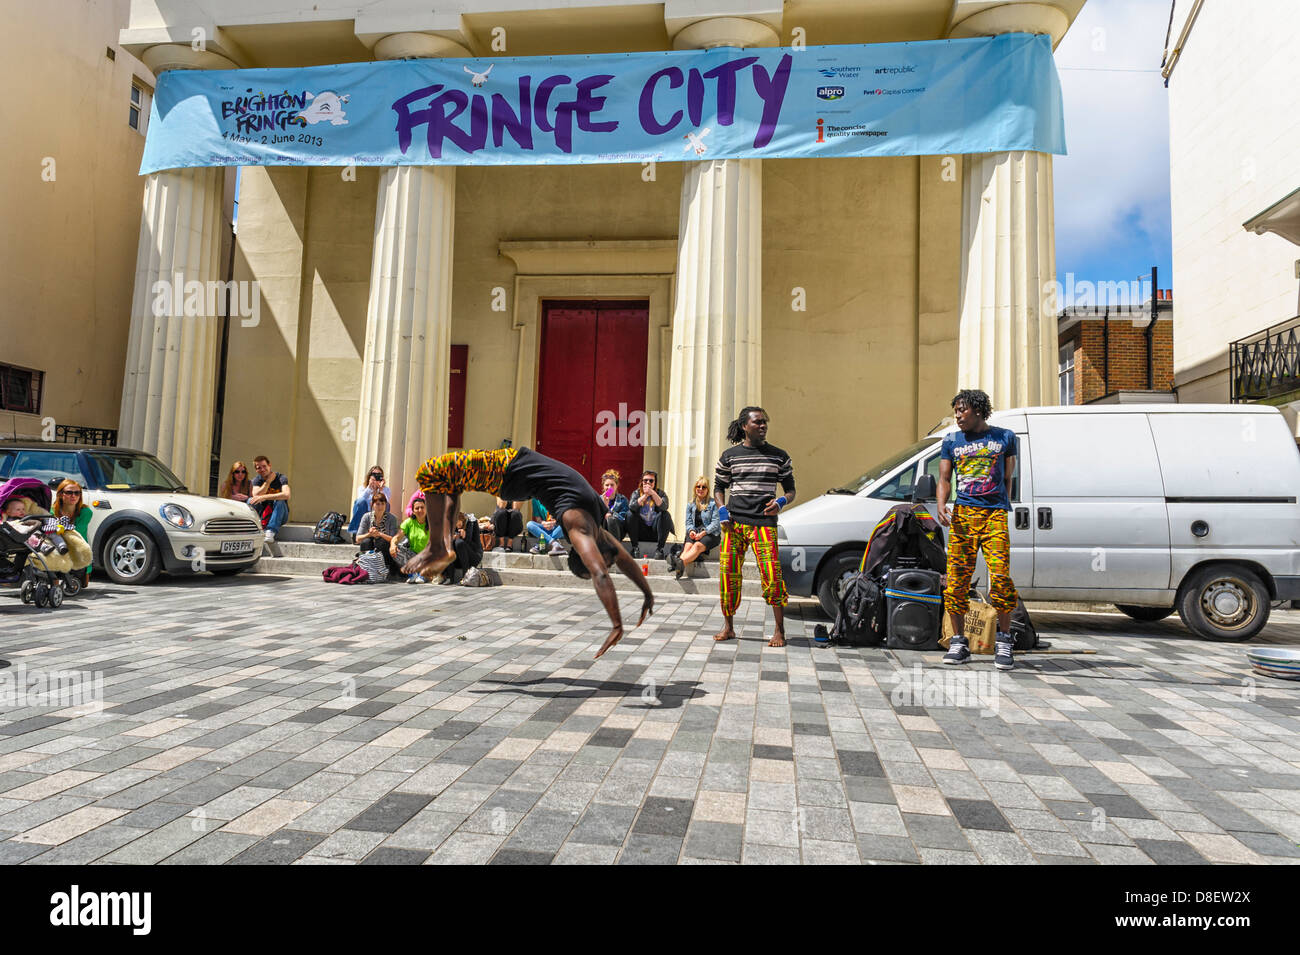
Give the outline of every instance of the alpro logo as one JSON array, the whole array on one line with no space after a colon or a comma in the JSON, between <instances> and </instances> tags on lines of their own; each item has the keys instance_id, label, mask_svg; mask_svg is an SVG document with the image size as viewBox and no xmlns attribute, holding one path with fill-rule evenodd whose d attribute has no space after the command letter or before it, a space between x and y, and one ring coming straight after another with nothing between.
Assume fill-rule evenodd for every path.
<instances>
[{"instance_id":1,"label":"alpro logo","mask_svg":"<svg viewBox=\"0 0 1300 955\"><path fill-rule=\"evenodd\" d=\"M819 99L831 101L843 98L847 89L842 86L822 86L817 88L817 95Z\"/></svg>"},{"instance_id":2,"label":"alpro logo","mask_svg":"<svg viewBox=\"0 0 1300 955\"><path fill-rule=\"evenodd\" d=\"M50 923L54 926L130 926L134 935L148 935L151 930L151 892L82 892L75 883L68 892L56 892L51 897Z\"/></svg>"}]
</instances>

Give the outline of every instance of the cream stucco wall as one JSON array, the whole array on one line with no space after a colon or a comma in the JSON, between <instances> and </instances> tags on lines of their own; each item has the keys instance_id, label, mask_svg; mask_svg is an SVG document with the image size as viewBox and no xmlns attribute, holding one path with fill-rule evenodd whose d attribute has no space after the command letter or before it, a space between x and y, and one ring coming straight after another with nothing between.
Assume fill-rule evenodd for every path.
<instances>
[{"instance_id":1,"label":"cream stucco wall","mask_svg":"<svg viewBox=\"0 0 1300 955\"><path fill-rule=\"evenodd\" d=\"M6 6L6 20L21 41L11 43L0 63L0 128L5 129L5 146L0 152L0 262L0 361L45 372L40 416L0 413L0 437L38 437L46 416L58 424L117 428L143 190L137 172L145 138L127 124L133 76L153 87L152 73L117 45L117 31L127 23L131 0L55 0ZM53 181L43 179L47 158L53 161ZM116 60L108 59L107 47L114 48Z\"/></svg>"},{"instance_id":2,"label":"cream stucco wall","mask_svg":"<svg viewBox=\"0 0 1300 955\"><path fill-rule=\"evenodd\" d=\"M763 284L764 345L763 394L754 396L773 416L772 441L791 453L805 497L844 482L891 449L916 439L944 415L955 384L960 225L960 162L946 173L940 157L768 161L764 167ZM259 280L263 299L261 324L253 329L231 324L221 467L263 452L292 479L294 521L313 521L328 509L345 510L352 484L352 445L345 425L357 412L377 179L373 170L359 170L356 182L345 182L337 169L244 169L235 278ZM682 165L662 163L649 183L638 166L458 168L451 340L469 346L465 446L497 448L502 438L531 441L538 397L516 394L521 348L519 292L529 295L523 310L537 313L541 300L528 288L544 288L543 298L666 297L672 276L554 276L518 283L519 268L498 250L502 241L676 239ZM646 404L666 409L668 306L653 327ZM466 495L464 508L482 513L492 505L486 495ZM794 288L804 289L806 311L792 309ZM663 449L649 448L646 466L660 466ZM528 350L521 360L536 365L536 353Z\"/></svg>"},{"instance_id":3,"label":"cream stucco wall","mask_svg":"<svg viewBox=\"0 0 1300 955\"><path fill-rule=\"evenodd\" d=\"M1246 233L1241 224L1300 186L1300 57L1300 20L1294 0L1253 0L1238 4L1204 3L1169 81L1173 277L1179 300L1174 339L1175 378L1181 401L1226 401L1228 396L1227 344L1297 314L1295 266L1300 248L1276 235ZM1189 0L1178 0L1172 35L1177 37L1190 9Z\"/></svg>"}]
</instances>

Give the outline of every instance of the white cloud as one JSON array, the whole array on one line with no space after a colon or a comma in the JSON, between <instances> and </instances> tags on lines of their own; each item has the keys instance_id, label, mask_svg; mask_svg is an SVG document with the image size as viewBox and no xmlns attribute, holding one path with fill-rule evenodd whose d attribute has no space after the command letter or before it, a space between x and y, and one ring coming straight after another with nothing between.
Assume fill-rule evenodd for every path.
<instances>
[{"instance_id":1,"label":"white cloud","mask_svg":"<svg viewBox=\"0 0 1300 955\"><path fill-rule=\"evenodd\" d=\"M1157 248L1167 245L1170 219L1167 91L1158 71L1169 13L1168 0L1089 0L1055 54L1063 89L1068 156L1055 159L1055 213L1059 272L1075 267L1075 263L1061 261L1062 250L1078 263L1148 233Z\"/></svg>"}]
</instances>

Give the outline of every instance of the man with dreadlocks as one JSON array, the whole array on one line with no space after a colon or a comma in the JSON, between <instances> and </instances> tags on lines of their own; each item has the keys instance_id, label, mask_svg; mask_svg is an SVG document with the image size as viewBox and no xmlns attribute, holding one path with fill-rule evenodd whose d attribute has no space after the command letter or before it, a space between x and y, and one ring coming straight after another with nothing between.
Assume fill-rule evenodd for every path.
<instances>
[{"instance_id":1,"label":"man with dreadlocks","mask_svg":"<svg viewBox=\"0 0 1300 955\"><path fill-rule=\"evenodd\" d=\"M1015 432L987 425L992 411L989 395L980 390L962 390L951 400L958 430L942 439L937 516L940 523L951 528L948 546L945 604L955 632L943 664L965 664L971 656L964 632L964 619L969 606L969 587L978 552L982 551L990 578L990 603L999 612L994 664L998 670L1012 670L1014 640L1009 631L1010 617L1019 599L1009 572L1010 553L1007 517L1018 448ZM956 501L950 517L947 503L954 471L956 475Z\"/></svg>"},{"instance_id":2,"label":"man with dreadlocks","mask_svg":"<svg viewBox=\"0 0 1300 955\"><path fill-rule=\"evenodd\" d=\"M729 427L727 437L732 446L722 453L715 468L714 490L723 537L720 555L720 596L724 625L714 639L722 642L735 638L733 618L741 598L742 576L741 570L746 551L752 547L759 567L763 598L772 607L776 630L768 646L783 647L785 643L783 610L789 598L781 573L777 548L777 515L796 495L790 456L786 452L766 442L769 420L762 407L744 407ZM784 491L782 496L775 495L778 482ZM725 495L730 492L730 507Z\"/></svg>"},{"instance_id":3,"label":"man with dreadlocks","mask_svg":"<svg viewBox=\"0 0 1300 955\"><path fill-rule=\"evenodd\" d=\"M611 620L612 630L597 654L597 658L621 640L624 632L617 595L608 570L615 565L642 591L643 599L637 627L653 612L654 599L642 572L617 540L602 526L607 507L586 480L575 469L526 447L491 450L466 450L444 454L427 460L418 470L415 478L427 501L429 537L427 546L404 565L403 572L434 578L457 558L450 538L462 491L481 491L508 501L536 498L563 527L571 548L568 555L568 569L578 577L591 580Z\"/></svg>"}]
</instances>

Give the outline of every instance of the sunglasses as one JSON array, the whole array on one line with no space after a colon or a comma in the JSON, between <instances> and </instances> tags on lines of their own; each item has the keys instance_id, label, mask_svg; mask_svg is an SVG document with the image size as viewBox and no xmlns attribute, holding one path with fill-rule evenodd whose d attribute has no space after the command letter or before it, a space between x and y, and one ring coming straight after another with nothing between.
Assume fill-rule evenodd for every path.
<instances>
[{"instance_id":1,"label":"sunglasses","mask_svg":"<svg viewBox=\"0 0 1300 955\"><path fill-rule=\"evenodd\" d=\"M60 492L62 496L81 496L82 491L76 490L68 489Z\"/></svg>"},{"instance_id":2,"label":"sunglasses","mask_svg":"<svg viewBox=\"0 0 1300 955\"><path fill-rule=\"evenodd\" d=\"M369 476L370 479L381 480L381 482L384 478L384 475L379 473L371 473Z\"/></svg>"},{"instance_id":3,"label":"sunglasses","mask_svg":"<svg viewBox=\"0 0 1300 955\"><path fill-rule=\"evenodd\" d=\"M238 469L234 469L231 473L238 474L247 474L247 470L242 468Z\"/></svg>"}]
</instances>

